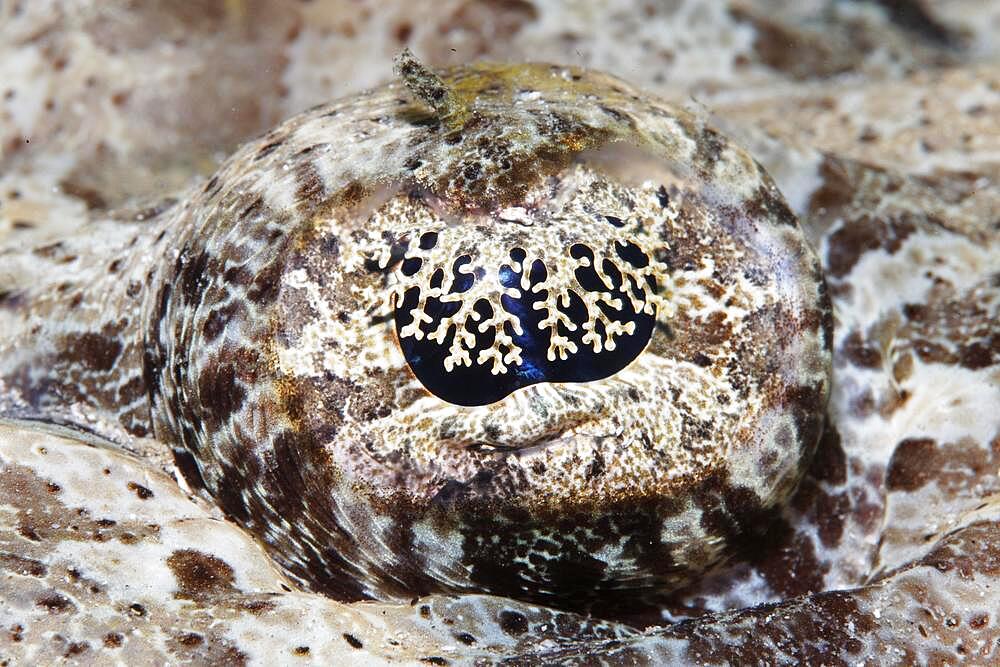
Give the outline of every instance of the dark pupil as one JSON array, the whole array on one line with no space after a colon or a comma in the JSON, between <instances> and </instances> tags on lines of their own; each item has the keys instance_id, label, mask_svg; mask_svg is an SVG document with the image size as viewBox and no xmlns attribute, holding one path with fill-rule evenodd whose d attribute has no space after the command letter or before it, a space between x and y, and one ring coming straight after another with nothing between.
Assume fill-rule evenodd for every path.
<instances>
[{"instance_id":1,"label":"dark pupil","mask_svg":"<svg viewBox=\"0 0 1000 667\"><path fill-rule=\"evenodd\" d=\"M423 312L433 320L422 327L425 336L419 340L412 336L399 337L401 349L413 372L428 390L443 400L465 406L485 405L498 401L519 388L542 382L588 382L608 377L623 369L642 352L649 340L655 323L654 315L634 312L624 290L631 290L637 297L643 293L617 271L609 270L614 284L607 291L621 300L621 309L616 310L602 303L600 307L608 318L622 323L635 322L635 333L615 337L615 349L595 352L590 344L583 343L584 332L582 325L588 317L584 302L573 293L569 306L558 306L578 327L572 332L560 327L559 333L575 343L578 350L563 360L558 357L550 361L547 357L552 332L538 328L547 313L543 310L535 310L534 304L545 300L548 293L522 290L519 298L501 297L502 304L491 304L481 299L474 307L481 316L480 322L490 316L492 308L501 306L520 320L522 332L519 336L508 324L506 331L521 349L522 362L510 364L505 372L493 376L491 363L477 364L478 353L492 346L496 334L491 327L484 333L477 332L478 322L468 321L465 329L476 336L476 344L469 353L473 366L455 365L450 372L445 370L445 361L454 338L454 326L442 343L428 340L426 335L437 328L442 318L457 313L458 304L429 299ZM397 333L412 322L410 311L418 305L419 289L413 286L394 310ZM577 269L576 278L582 290L605 291L594 268ZM521 274L505 263L498 271L503 286L519 288ZM546 267L537 259L528 269L532 286L546 278ZM466 292L479 277L469 277L452 285L452 292ZM589 253L585 246L575 246L573 252ZM464 258L460 258L452 269L458 278L457 270ZM599 322L597 332L604 335L603 327Z\"/></svg>"}]
</instances>

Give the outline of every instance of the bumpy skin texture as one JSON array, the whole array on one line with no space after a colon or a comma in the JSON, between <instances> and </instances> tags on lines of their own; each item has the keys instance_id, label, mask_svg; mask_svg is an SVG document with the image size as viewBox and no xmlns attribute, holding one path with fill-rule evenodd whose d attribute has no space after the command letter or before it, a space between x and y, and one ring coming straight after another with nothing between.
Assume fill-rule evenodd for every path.
<instances>
[{"instance_id":1,"label":"bumpy skin texture","mask_svg":"<svg viewBox=\"0 0 1000 667\"><path fill-rule=\"evenodd\" d=\"M5 118L3 216L9 235L3 253L2 331L14 333L3 354L22 370L3 386L4 413L73 423L104 437L41 430L37 424L6 422L0 435L2 516L2 655L17 662L110 660L230 662L376 657L388 661L533 663L806 661L832 663L995 662L998 636L997 425L997 302L996 75L986 39L954 8L847 12L818 31L806 4L784 14L749 4L696 11L682 3L658 13L643 9L575 15L542 3L514 3L500 10L469 3L444 6L401 31L405 12L386 16L394 34L424 45L424 53L467 59L490 48L565 61L585 58L671 96L695 89L774 175L822 260L834 307L834 381L823 439L798 492L741 560L703 578L656 609L638 609L628 623L597 622L508 597L431 595L410 604L341 603L299 590L310 573L289 579L251 538L219 513L242 504L223 483L218 503L187 494L172 451L145 424L150 400L126 369L142 367L146 341L131 337L139 323L156 319L131 305L163 291L155 273L177 271L167 304L184 305L180 267L197 267L196 257L151 229L192 213L210 177L167 200L119 205L130 194L171 191L171 154L182 164L240 127L260 129L325 94L305 73L310 57L329 67L320 36L326 9L312 4L286 50L273 42L284 23L258 15L275 30L264 35L239 32L239 19L218 10L209 20L230 28L219 41L201 37L178 53L206 54L231 83L210 88L220 108L244 111L225 132L207 133L196 118L157 108L165 134L106 128L128 106L162 99L163 78L94 112L75 136L72 86L54 86L52 109ZM35 4L15 21L18 80L84 81L88 65L99 74L136 51L106 52L108 22L143 14ZM213 55L219 53L289 58L290 107L265 94L257 124L247 123L239 70ZM190 421L164 397L186 384L211 405L226 393L195 386L189 362L153 401L161 417L156 434ZM140 333L175 360L199 351L170 341L205 335L210 310L197 328ZM301 270L282 285L301 292L302 312L320 305L304 280L321 267L300 254ZM170 40L191 29L192 16L152 16L156 34ZM29 108L34 97L16 83L4 109ZM175 143L170 132L187 124L212 140ZM678 37L673 55L644 42L646 33ZM241 387L255 366L237 358L227 367ZM289 168L275 189L298 193L302 176ZM364 43L376 28L363 14L351 29ZM134 165L153 165L159 177L145 187ZM299 370L302 355L274 355L274 363ZM824 80L839 71L890 81ZM249 527L258 534L289 534L281 523ZM323 214L358 221L348 204ZM74 149L76 170L52 158ZM267 475L299 475L303 468L272 467ZM182 433L178 441L199 446L205 435ZM756 134L747 125L764 125L781 138ZM179 77L181 91L197 87L199 79ZM202 290L199 272L189 270L192 291ZM597 35L623 36L611 50ZM353 71L356 81L374 83L371 72ZM243 421L232 429L264 428L263 422ZM60 26L81 26L62 43ZM705 83L700 56L717 78ZM221 404L206 419L218 419L231 405ZM308 412L291 423L309 429ZM32 71L51 59L52 74ZM289 221L309 217L294 206ZM107 57L95 65L77 54ZM81 235L57 231L84 224ZM104 92L99 78L86 95Z\"/></svg>"},{"instance_id":2,"label":"bumpy skin texture","mask_svg":"<svg viewBox=\"0 0 1000 667\"><path fill-rule=\"evenodd\" d=\"M175 463L191 486L208 492L228 515L263 539L282 565L305 586L340 600L411 599L416 593L481 591L602 613L636 608L685 584L756 536L796 486L818 440L828 390L832 316L817 261L773 182L749 156L695 117L606 75L549 65L475 65L434 74L409 61L408 84L430 79L450 100L433 114L400 83L309 110L243 147L202 187L138 229L117 264L143 268L142 257L170 248L177 254L132 280L110 275L52 300L53 283L17 287L18 313L10 340L36 335L54 345L11 346L0 367L15 414L48 420L78 400L136 435L150 434L173 447ZM92 312L118 313L131 301L135 317L94 318ZM585 364L594 367L584 382L550 382L570 378ZM478 405L459 405L464 394L485 392ZM58 252L74 252L72 238Z\"/></svg>"}]
</instances>

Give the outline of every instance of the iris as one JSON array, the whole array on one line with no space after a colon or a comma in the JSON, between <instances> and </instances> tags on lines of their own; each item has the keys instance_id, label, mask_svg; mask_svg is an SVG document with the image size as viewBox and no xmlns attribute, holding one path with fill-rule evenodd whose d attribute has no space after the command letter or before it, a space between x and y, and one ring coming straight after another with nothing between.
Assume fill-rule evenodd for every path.
<instances>
[{"instance_id":1,"label":"iris","mask_svg":"<svg viewBox=\"0 0 1000 667\"><path fill-rule=\"evenodd\" d=\"M432 321L421 326L425 335L418 341L415 336L399 337L400 346L413 373L431 393L450 403L467 406L486 405L500 400L518 389L541 382L590 382L614 375L633 361L648 344L655 322L655 315L634 311L625 289L642 298L644 292L630 282L609 262L603 268L612 285L607 285L592 266L577 268L575 277L580 291L607 292L620 303L620 309L602 302L598 306L608 319L622 323L635 322L633 334L623 334L615 338L615 349L595 352L592 345L583 342L584 328L590 317L583 299L571 290L568 304L560 303L558 307L576 327L572 331L560 323L558 333L576 344L576 350L565 359L548 357L552 330L540 327L548 312L535 305L547 302L548 291L533 289L547 279L547 270L540 259L518 271L513 267L524 264L524 250L514 249L510 254L515 263L502 265L492 277L488 272L459 273L459 269L469 258L458 258L452 268L454 279L450 293L468 292L477 280L496 279L502 286L519 291L517 298L502 294L498 303L480 298L473 307L482 319L475 321L470 319L461 326L475 337L475 345L469 352L472 366L456 365L449 371L445 365L458 325L453 325L443 342L428 339L426 334L436 329L444 318L452 315L460 309L458 303L444 303L433 297L427 300L423 311ZM520 349L521 361L509 364L505 372L492 374L492 363L477 363L478 354L494 345L496 333L492 327L483 332L478 331L479 323L492 316L494 308L501 308L518 319L520 334L508 322L503 329ZM419 288L408 289L394 311L397 333L413 321L410 312L419 303ZM573 256L594 255L585 245L572 248ZM529 289L521 288L522 270L528 270ZM603 337L605 333L603 323L596 321L596 332Z\"/></svg>"}]
</instances>

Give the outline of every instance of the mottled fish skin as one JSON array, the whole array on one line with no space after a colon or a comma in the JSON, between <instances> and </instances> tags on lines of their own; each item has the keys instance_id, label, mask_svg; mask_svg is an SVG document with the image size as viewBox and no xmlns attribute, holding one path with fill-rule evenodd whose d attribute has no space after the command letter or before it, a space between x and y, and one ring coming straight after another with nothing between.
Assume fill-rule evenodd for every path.
<instances>
[{"instance_id":1,"label":"mottled fish skin","mask_svg":"<svg viewBox=\"0 0 1000 667\"><path fill-rule=\"evenodd\" d=\"M762 3L501 3L409 1L400 7L253 4L129 6L83 2L7 4L0 8L5 89L0 100L0 276L0 657L15 664L115 662L482 664L994 664L1000 660L1000 481L1000 325L996 109L1000 104L991 8L957 3L848 3L820 11L804 3L793 14ZM219 460L206 464L202 482L223 492L218 501L200 488L193 452L211 449L201 421L190 435L173 430L191 420L166 400L194 388L221 415L227 391L198 388L186 342L249 320L220 282L201 319L175 331L147 329L165 284L175 310L188 310L180 267L201 291L196 262L178 250L215 244L178 236L204 208L215 154L310 104L385 79L389 56L361 61L342 53L398 48L382 34L415 44L434 62L464 62L479 57L590 62L672 99L693 95L710 106L776 180L822 265L833 311L832 382L822 438L797 490L733 563L706 573L664 600L625 596L624 605L576 597L551 605L473 592L401 597L395 575L412 584L416 573L398 567L344 584L336 596L365 592L401 602L344 604L315 591L324 580L283 555L298 548L293 525L240 527L223 516L244 503L213 477L224 464L260 474L254 462ZM313 180L264 158L278 193L279 227L315 231L287 253L276 303L260 307L287 336L265 365L267 375L318 363L294 313L314 318L330 266L304 250L317 238L332 247L338 226L395 215L460 219L426 191L451 185L429 179L415 192L392 183L352 194L329 210L298 211L299 187L328 196L336 164ZM302 384L280 387L277 419L312 432L324 411L298 413ZM664 190L670 202L689 212L701 179L690 174ZM587 149L587 166L604 168L645 154L634 146L624 150ZM464 104L462 97L425 105L397 86L421 123ZM150 362L179 365L152 397L143 366L147 349ZM300 485L299 470L270 459L264 472L271 485ZM246 388L252 366L233 362L213 379ZM571 164L556 193L596 181ZM442 237L430 250L409 244L409 268L449 245ZM604 457L578 461L598 481L610 473ZM518 435L497 421L479 427L495 441ZM522 222L530 208L507 206L500 221ZM230 416L224 430L268 429ZM403 244L388 244L385 268L402 258ZM630 186L633 205L643 199L628 173L611 169ZM459 372L490 372L496 354ZM396 287L423 280L399 266ZM621 618L618 622L566 611L567 606ZM484 490L498 498L517 489L492 483ZM572 232L598 247L590 224ZM606 240L628 231L607 219ZM467 488L453 484L438 488L458 499ZM258 276L274 256L259 256L252 263ZM504 188L478 191L498 205ZM416 98L428 101L432 86L417 86ZM441 572L417 574L442 587ZM471 228L464 242L484 246ZM257 182L247 192L270 196ZM544 383L515 391L533 395Z\"/></svg>"},{"instance_id":2,"label":"mottled fish skin","mask_svg":"<svg viewBox=\"0 0 1000 667\"><path fill-rule=\"evenodd\" d=\"M21 293L19 341L33 328L53 347L9 344L0 375L26 416L72 421L79 402L99 420L172 445L175 463L192 487L206 491L230 517L257 535L296 581L339 600L402 600L433 592L487 592L612 616L657 608L659 599L752 542L797 485L819 437L830 374L831 312L818 261L773 182L752 158L698 118L606 75L558 66L481 64L441 72L452 106L436 115L399 83L307 111L240 149L207 183L152 220L96 223L127 238L114 270L51 301L52 285L29 286ZM587 382L524 381L478 405L458 405L434 393L499 383L525 365L537 344L536 362L559 374L589 362L603 369ZM418 362L399 347L426 337L420 355L449 352L441 359ZM549 313L537 324L506 300L540 294L524 307ZM610 367L603 361L631 336L635 351ZM78 252L90 239L64 241L55 253ZM424 387L415 370L442 378L435 392ZM447 299L455 310L444 320L430 301ZM107 313L141 313L109 321ZM492 340L476 340L490 325Z\"/></svg>"}]
</instances>

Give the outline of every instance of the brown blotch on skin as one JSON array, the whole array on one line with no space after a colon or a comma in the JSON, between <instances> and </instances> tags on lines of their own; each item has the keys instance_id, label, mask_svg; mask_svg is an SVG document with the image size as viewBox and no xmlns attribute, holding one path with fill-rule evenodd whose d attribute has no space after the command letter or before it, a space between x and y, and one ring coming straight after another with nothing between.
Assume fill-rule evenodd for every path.
<instances>
[{"instance_id":1,"label":"brown blotch on skin","mask_svg":"<svg viewBox=\"0 0 1000 667\"><path fill-rule=\"evenodd\" d=\"M363 648L363 643L358 639L352 635L348 633L343 633L343 637L346 642L355 649L359 649Z\"/></svg>"},{"instance_id":2,"label":"brown blotch on skin","mask_svg":"<svg viewBox=\"0 0 1000 667\"><path fill-rule=\"evenodd\" d=\"M203 251L192 257L189 250L185 248L179 255L175 265L175 270L182 293L188 303L194 304L200 302L200 294L206 281L205 277L210 258L207 252Z\"/></svg>"},{"instance_id":3,"label":"brown blotch on skin","mask_svg":"<svg viewBox=\"0 0 1000 667\"><path fill-rule=\"evenodd\" d=\"M521 613L509 610L502 610L497 619L502 631L511 636L519 636L525 634L529 629L528 619Z\"/></svg>"},{"instance_id":4,"label":"brown blotch on skin","mask_svg":"<svg viewBox=\"0 0 1000 667\"><path fill-rule=\"evenodd\" d=\"M139 222L147 221L155 219L173 207L179 200L173 197L167 197L152 205L140 209L131 216L133 220ZM157 238L156 243L162 240L162 235Z\"/></svg>"},{"instance_id":5,"label":"brown blotch on skin","mask_svg":"<svg viewBox=\"0 0 1000 667\"><path fill-rule=\"evenodd\" d=\"M310 648L307 646L299 646L293 649L293 653L298 656L305 656L310 654Z\"/></svg>"},{"instance_id":6,"label":"brown blotch on skin","mask_svg":"<svg viewBox=\"0 0 1000 667\"><path fill-rule=\"evenodd\" d=\"M885 399L879 407L879 414L885 419L889 419L894 412L905 405L909 399L911 395L907 390L901 390L899 391L892 391L889 396Z\"/></svg>"},{"instance_id":7,"label":"brown blotch on skin","mask_svg":"<svg viewBox=\"0 0 1000 667\"><path fill-rule=\"evenodd\" d=\"M104 333L87 332L80 334L72 334L61 337L59 359L66 362L79 364L99 372L111 371L121 355L123 348L122 342Z\"/></svg>"},{"instance_id":8,"label":"brown blotch on skin","mask_svg":"<svg viewBox=\"0 0 1000 667\"><path fill-rule=\"evenodd\" d=\"M240 603L239 608L252 614L259 615L267 611L271 611L275 608L275 604L269 600L259 599L255 599L251 600L246 600Z\"/></svg>"},{"instance_id":9,"label":"brown blotch on skin","mask_svg":"<svg viewBox=\"0 0 1000 667\"><path fill-rule=\"evenodd\" d=\"M124 634L117 632L109 632L103 636L103 645L107 648L112 649L122 647L124 640Z\"/></svg>"},{"instance_id":10,"label":"brown blotch on skin","mask_svg":"<svg viewBox=\"0 0 1000 667\"><path fill-rule=\"evenodd\" d=\"M936 492L946 497L962 496L978 484L995 485L995 473L1000 455L1000 438L989 444L977 442L974 438L962 438L955 442L940 443L922 450L911 445L916 439L901 442L890 462L890 481L894 481L901 486L889 490L911 491L914 484L916 489L932 481L938 486ZM914 451L899 449L909 442ZM920 468L914 476L912 468ZM900 461L899 467L893 465ZM897 476L892 478L894 470Z\"/></svg>"},{"instance_id":11,"label":"brown blotch on skin","mask_svg":"<svg viewBox=\"0 0 1000 667\"><path fill-rule=\"evenodd\" d=\"M902 306L903 315L912 322L918 322L926 319L929 314L929 310L926 304L907 303Z\"/></svg>"},{"instance_id":12,"label":"brown blotch on skin","mask_svg":"<svg viewBox=\"0 0 1000 667\"><path fill-rule=\"evenodd\" d=\"M889 462L887 478L887 488L891 491L913 491L920 488L932 480L937 471L929 468L928 463L935 458L936 450L936 442L929 438L908 438L899 442Z\"/></svg>"},{"instance_id":13,"label":"brown blotch on skin","mask_svg":"<svg viewBox=\"0 0 1000 667\"><path fill-rule=\"evenodd\" d=\"M32 524L22 520L18 527L18 533L25 538L32 541L38 542L42 539Z\"/></svg>"},{"instance_id":14,"label":"brown blotch on skin","mask_svg":"<svg viewBox=\"0 0 1000 667\"><path fill-rule=\"evenodd\" d=\"M254 159L256 161L260 160L268 156L284 144L284 139L278 139L280 140L273 141L265 145L260 149L258 151Z\"/></svg>"},{"instance_id":15,"label":"brown blotch on skin","mask_svg":"<svg viewBox=\"0 0 1000 667\"><path fill-rule=\"evenodd\" d=\"M847 479L847 458L843 448L839 433L831 421L827 420L815 454L809 469L810 475L816 479L834 485L840 485L845 483Z\"/></svg>"},{"instance_id":16,"label":"brown blotch on skin","mask_svg":"<svg viewBox=\"0 0 1000 667\"><path fill-rule=\"evenodd\" d=\"M245 221L249 219L258 217L265 210L265 203L262 196L258 195L243 210L239 215L240 219Z\"/></svg>"},{"instance_id":17,"label":"brown blotch on skin","mask_svg":"<svg viewBox=\"0 0 1000 667\"><path fill-rule=\"evenodd\" d=\"M851 44L852 48L840 52L833 49L825 35L818 32L789 26L770 15L738 7L729 10L736 20L750 23L756 32L753 48L759 61L765 65L799 80L835 75L850 70L863 55L862 43Z\"/></svg>"},{"instance_id":18,"label":"brown blotch on skin","mask_svg":"<svg viewBox=\"0 0 1000 667\"><path fill-rule=\"evenodd\" d=\"M287 237L284 243L274 249L275 259L255 276L250 287L246 293L247 299L260 306L268 306L276 300L281 288L281 276L284 269L284 262L283 255L288 243Z\"/></svg>"},{"instance_id":19,"label":"brown blotch on skin","mask_svg":"<svg viewBox=\"0 0 1000 667\"><path fill-rule=\"evenodd\" d=\"M128 489L132 491L142 500L146 500L154 496L153 492L149 489L135 482L130 481L126 485Z\"/></svg>"},{"instance_id":20,"label":"brown blotch on skin","mask_svg":"<svg viewBox=\"0 0 1000 667\"><path fill-rule=\"evenodd\" d=\"M812 541L809 536L798 532L784 521L780 519L768 532L765 540L768 545L760 550L760 555L754 561L761 575L775 592L786 598L822 591L824 587L824 577L830 566L821 562L818 558ZM789 572L795 572L796 576L790 577Z\"/></svg>"},{"instance_id":21,"label":"brown blotch on skin","mask_svg":"<svg viewBox=\"0 0 1000 667\"><path fill-rule=\"evenodd\" d=\"M67 647L63 657L67 658L81 654L88 650L90 647L89 643L85 642L70 642Z\"/></svg>"},{"instance_id":22,"label":"brown blotch on skin","mask_svg":"<svg viewBox=\"0 0 1000 667\"><path fill-rule=\"evenodd\" d=\"M1000 356L1000 335L995 334L991 338L989 345L979 342L974 343L962 347L959 356L959 362L962 366L971 370L976 370L993 365L994 350L999 358Z\"/></svg>"},{"instance_id":23,"label":"brown blotch on skin","mask_svg":"<svg viewBox=\"0 0 1000 667\"><path fill-rule=\"evenodd\" d=\"M901 383L907 380L912 374L914 366L914 362L913 355L908 352L902 352L894 362L892 370L893 377L897 383Z\"/></svg>"},{"instance_id":24,"label":"brown blotch on skin","mask_svg":"<svg viewBox=\"0 0 1000 667\"><path fill-rule=\"evenodd\" d=\"M345 206L352 206L360 204L370 193L369 189L364 186L360 181L350 181L338 194L338 198L341 204Z\"/></svg>"},{"instance_id":25,"label":"brown blotch on skin","mask_svg":"<svg viewBox=\"0 0 1000 667\"><path fill-rule=\"evenodd\" d=\"M701 342L706 345L711 346L720 346L732 338L732 326L727 320L727 315L720 311L713 311L705 320L702 326L701 331L702 337Z\"/></svg>"},{"instance_id":26,"label":"brown blotch on skin","mask_svg":"<svg viewBox=\"0 0 1000 667\"><path fill-rule=\"evenodd\" d=\"M250 284L251 275L243 266L233 266L228 268L223 272L222 277L223 283L239 287L244 287Z\"/></svg>"},{"instance_id":27,"label":"brown blotch on skin","mask_svg":"<svg viewBox=\"0 0 1000 667\"><path fill-rule=\"evenodd\" d=\"M852 331L843 342L841 349L841 353L856 366L863 368L880 368L882 363L882 356L879 350L866 344L862 337L861 333L857 331Z\"/></svg>"},{"instance_id":28,"label":"brown blotch on skin","mask_svg":"<svg viewBox=\"0 0 1000 667\"><path fill-rule=\"evenodd\" d=\"M705 168L706 173L710 173L715 164L717 163L726 144L725 139L721 136L719 132L712 128L707 127L702 130L700 138L697 143L697 153L695 157L695 163L699 165L699 169ZM601 109L607 111L611 111L602 106Z\"/></svg>"},{"instance_id":29,"label":"brown blotch on skin","mask_svg":"<svg viewBox=\"0 0 1000 667\"><path fill-rule=\"evenodd\" d=\"M708 356L701 352L697 352L692 356L691 360L693 363L703 368L705 368L712 365L712 360Z\"/></svg>"},{"instance_id":30,"label":"brown blotch on skin","mask_svg":"<svg viewBox=\"0 0 1000 667\"><path fill-rule=\"evenodd\" d=\"M953 355L947 347L924 339L914 339L911 343L913 349L924 363L930 363L949 364L953 362Z\"/></svg>"},{"instance_id":31,"label":"brown blotch on skin","mask_svg":"<svg viewBox=\"0 0 1000 667\"><path fill-rule=\"evenodd\" d=\"M219 184L219 180L218 175L214 175L206 184L203 189L203 193L207 194L209 196L214 196L217 192L217 187Z\"/></svg>"},{"instance_id":32,"label":"brown blotch on skin","mask_svg":"<svg viewBox=\"0 0 1000 667\"><path fill-rule=\"evenodd\" d=\"M858 137L858 141L865 143L872 143L876 141L880 138L880 134L875 129L870 126L865 126Z\"/></svg>"},{"instance_id":33,"label":"brown blotch on skin","mask_svg":"<svg viewBox=\"0 0 1000 667\"><path fill-rule=\"evenodd\" d=\"M309 210L322 201L326 193L326 186L324 182L316 168L313 164L306 162L298 167L297 172L297 181L296 196L297 200Z\"/></svg>"},{"instance_id":34,"label":"brown blotch on skin","mask_svg":"<svg viewBox=\"0 0 1000 667\"><path fill-rule=\"evenodd\" d=\"M59 185L62 192L69 196L79 199L84 202L88 210L98 210L107 208L108 204L106 200L98 190L84 185L67 180L62 180Z\"/></svg>"},{"instance_id":35,"label":"brown blotch on skin","mask_svg":"<svg viewBox=\"0 0 1000 667\"><path fill-rule=\"evenodd\" d=\"M36 605L43 608L47 609L49 613L55 614L75 611L76 607L70 599L54 591L53 591L36 600Z\"/></svg>"},{"instance_id":36,"label":"brown blotch on skin","mask_svg":"<svg viewBox=\"0 0 1000 667\"><path fill-rule=\"evenodd\" d=\"M876 412L876 402L871 390L866 388L852 397L849 403L850 414L863 420Z\"/></svg>"},{"instance_id":37,"label":"brown blotch on skin","mask_svg":"<svg viewBox=\"0 0 1000 667\"><path fill-rule=\"evenodd\" d=\"M962 37L950 28L937 20L933 11L929 11L922 0L876 0L876 3L884 7L890 21L907 30L915 33L927 40L942 46L957 47L962 46Z\"/></svg>"},{"instance_id":38,"label":"brown blotch on skin","mask_svg":"<svg viewBox=\"0 0 1000 667\"><path fill-rule=\"evenodd\" d=\"M229 667L241 667L247 664L248 657L229 641L211 632L202 635L192 632L188 632L170 637L166 643L169 651L181 659L170 662L176 662L217 665Z\"/></svg>"},{"instance_id":39,"label":"brown blotch on skin","mask_svg":"<svg viewBox=\"0 0 1000 667\"><path fill-rule=\"evenodd\" d=\"M47 569L46 565L39 561L29 558L10 553L0 553L0 570L5 570L17 574L25 576L42 577L47 574Z\"/></svg>"},{"instance_id":40,"label":"brown blotch on skin","mask_svg":"<svg viewBox=\"0 0 1000 667\"><path fill-rule=\"evenodd\" d=\"M244 307L237 301L233 301L225 306L214 309L210 312L204 323L202 328L206 341L210 343L219 337L231 320L244 314Z\"/></svg>"},{"instance_id":41,"label":"brown blotch on skin","mask_svg":"<svg viewBox=\"0 0 1000 667\"><path fill-rule=\"evenodd\" d=\"M189 632L177 636L176 639L178 643L184 646L191 647L197 646L203 643L204 639L202 635L193 632Z\"/></svg>"},{"instance_id":42,"label":"brown blotch on skin","mask_svg":"<svg viewBox=\"0 0 1000 667\"><path fill-rule=\"evenodd\" d=\"M411 23L407 22L397 24L393 31L393 35L397 42L404 44L408 42L413 31L413 27Z\"/></svg>"},{"instance_id":43,"label":"brown blotch on skin","mask_svg":"<svg viewBox=\"0 0 1000 667\"><path fill-rule=\"evenodd\" d=\"M891 254L899 250L903 242L916 228L913 222L903 215L896 219L877 218L867 214L863 214L858 217L845 221L843 225L828 237L827 265L829 274L839 279L847 276L864 254L880 248Z\"/></svg>"},{"instance_id":44,"label":"brown blotch on skin","mask_svg":"<svg viewBox=\"0 0 1000 667\"><path fill-rule=\"evenodd\" d=\"M61 242L56 242L37 247L32 250L32 253L37 256L45 258L53 258L58 252L64 248L64 244Z\"/></svg>"},{"instance_id":45,"label":"brown blotch on skin","mask_svg":"<svg viewBox=\"0 0 1000 667\"><path fill-rule=\"evenodd\" d=\"M144 397L146 393L146 387L144 379L140 375L136 375L118 389L119 405L128 405ZM122 419L122 423L128 428L140 428L145 429L145 426L133 426L125 422L128 420ZM140 436L145 435L145 432L135 434Z\"/></svg>"},{"instance_id":46,"label":"brown blotch on skin","mask_svg":"<svg viewBox=\"0 0 1000 667\"><path fill-rule=\"evenodd\" d=\"M237 382L237 369L233 363L217 362L208 362L198 378L198 397L203 410L203 418L207 428L211 431L217 430L235 412L241 408L246 397L246 391L241 383Z\"/></svg>"},{"instance_id":47,"label":"brown blotch on skin","mask_svg":"<svg viewBox=\"0 0 1000 667\"><path fill-rule=\"evenodd\" d=\"M234 584L235 577L232 567L217 557L192 549L175 550L167 559L167 563L178 583L176 598L199 599L236 591Z\"/></svg>"},{"instance_id":48,"label":"brown blotch on skin","mask_svg":"<svg viewBox=\"0 0 1000 667\"><path fill-rule=\"evenodd\" d=\"M769 220L775 223L790 226L797 226L798 220L784 199L780 192L770 179L766 179L764 184L759 187L754 196L746 200L740 209L729 209L725 212L733 219L741 216L749 220Z\"/></svg>"},{"instance_id":49,"label":"brown blotch on skin","mask_svg":"<svg viewBox=\"0 0 1000 667\"><path fill-rule=\"evenodd\" d=\"M849 513L851 508L850 498L846 492L833 494L822 492L818 494L815 504L817 531L821 544L826 548L833 548L839 545L844 532L845 524L845 519Z\"/></svg>"},{"instance_id":50,"label":"brown blotch on skin","mask_svg":"<svg viewBox=\"0 0 1000 667\"><path fill-rule=\"evenodd\" d=\"M988 625L990 616L989 613L984 612L980 612L969 618L968 625L975 630L980 630Z\"/></svg>"}]
</instances>

